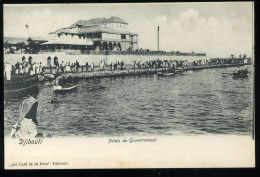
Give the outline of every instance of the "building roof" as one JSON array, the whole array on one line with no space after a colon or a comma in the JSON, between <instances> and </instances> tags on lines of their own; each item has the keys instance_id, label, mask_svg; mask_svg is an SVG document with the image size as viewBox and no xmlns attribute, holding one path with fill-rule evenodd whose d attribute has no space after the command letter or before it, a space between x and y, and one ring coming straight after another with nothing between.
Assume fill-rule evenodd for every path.
<instances>
[{"instance_id":1,"label":"building roof","mask_svg":"<svg viewBox=\"0 0 260 177\"><path fill-rule=\"evenodd\" d=\"M112 23L117 23L128 24L128 23L121 19L121 18L113 16L114 17L111 17L107 20Z\"/></svg>"},{"instance_id":2,"label":"building roof","mask_svg":"<svg viewBox=\"0 0 260 177\"><path fill-rule=\"evenodd\" d=\"M8 43L12 44L16 44L20 42L20 43L22 42L27 43L28 38L11 37L4 37L3 43L4 41L4 44L7 40L8 42ZM43 38L37 37L32 37L34 38L30 38L34 41L40 42L44 42L49 41Z\"/></svg>"},{"instance_id":3,"label":"building roof","mask_svg":"<svg viewBox=\"0 0 260 177\"><path fill-rule=\"evenodd\" d=\"M108 18L110 19L102 18L96 18L88 20L80 20L70 26L74 26L79 25L84 26L94 24L112 23L117 23L128 24L128 23L121 19L121 18L113 16L113 17Z\"/></svg>"}]
</instances>

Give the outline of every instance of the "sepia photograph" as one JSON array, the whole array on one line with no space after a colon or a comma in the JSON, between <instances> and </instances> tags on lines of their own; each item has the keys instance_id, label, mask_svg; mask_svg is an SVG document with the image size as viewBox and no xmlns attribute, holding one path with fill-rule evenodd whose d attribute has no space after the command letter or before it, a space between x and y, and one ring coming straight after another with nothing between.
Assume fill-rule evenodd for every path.
<instances>
[{"instance_id":1,"label":"sepia photograph","mask_svg":"<svg viewBox=\"0 0 260 177\"><path fill-rule=\"evenodd\" d=\"M222 167L255 167L255 147L254 59L254 2L214 2L182 3L146 3L36 4L4 4L3 9L4 101L5 169L106 168L165 168Z\"/></svg>"}]
</instances>

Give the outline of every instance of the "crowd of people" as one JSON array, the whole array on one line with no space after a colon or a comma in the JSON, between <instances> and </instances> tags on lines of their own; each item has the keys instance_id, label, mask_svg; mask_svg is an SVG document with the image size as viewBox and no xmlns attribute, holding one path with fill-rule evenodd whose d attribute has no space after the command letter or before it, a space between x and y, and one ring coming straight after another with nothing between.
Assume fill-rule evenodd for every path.
<instances>
[{"instance_id":1,"label":"crowd of people","mask_svg":"<svg viewBox=\"0 0 260 177\"><path fill-rule=\"evenodd\" d=\"M17 61L18 62L14 65L11 65L7 60L4 65L4 74L7 80L11 80L11 75L16 75L20 74L25 75L32 75L39 74L43 72L43 67L42 62L34 62L32 57L30 55L28 59L26 59L23 55L21 62Z\"/></svg>"},{"instance_id":2,"label":"crowd of people","mask_svg":"<svg viewBox=\"0 0 260 177\"><path fill-rule=\"evenodd\" d=\"M192 63L193 66L210 65L226 64L232 64L243 63L243 59L241 58L226 58L222 59L218 58L213 58L209 60L206 59L202 60L194 60Z\"/></svg>"},{"instance_id":3,"label":"crowd of people","mask_svg":"<svg viewBox=\"0 0 260 177\"><path fill-rule=\"evenodd\" d=\"M108 63L104 60L102 60L96 65L95 66L93 62L86 62L85 65L80 65L78 61L77 60L73 63L74 62L66 62L66 64L63 60L60 64L57 57L54 57L54 64L58 72L66 73L67 72L82 72L86 71L87 72L100 71L111 70L109 71L119 70L123 70L127 69L126 67L126 63L123 61L117 61ZM173 60L165 60L155 59L157 60L141 61L134 61L133 64L129 64L129 69L150 69L155 68L153 69L162 68L182 68L187 65L187 61ZM47 67L52 68L51 61L51 57L47 57ZM95 68L98 67L98 69Z\"/></svg>"},{"instance_id":4,"label":"crowd of people","mask_svg":"<svg viewBox=\"0 0 260 177\"><path fill-rule=\"evenodd\" d=\"M49 55L47 58L47 68L51 68L51 72L59 72L63 73L70 72L81 72L106 71L123 70L127 69L125 61L118 61L107 63L107 61L105 60L100 61L98 65L91 62L87 62L81 66L78 61L73 62L69 62L59 61L57 56L54 57L52 63L52 59ZM132 64L128 64L129 69L150 69L167 68L170 70L178 69L182 69L188 66L194 66L222 64L237 63L241 61L237 59L212 59L196 60L189 62L186 60L166 60L154 59L156 60L140 61L135 61L134 60ZM9 63L5 63L5 75L8 81L10 80L12 74L24 74L33 75L37 74L44 73L44 70L42 62L34 62L31 56L27 59L23 56L21 62L18 62L14 65L10 65ZM55 69L52 68L55 67Z\"/></svg>"}]
</instances>

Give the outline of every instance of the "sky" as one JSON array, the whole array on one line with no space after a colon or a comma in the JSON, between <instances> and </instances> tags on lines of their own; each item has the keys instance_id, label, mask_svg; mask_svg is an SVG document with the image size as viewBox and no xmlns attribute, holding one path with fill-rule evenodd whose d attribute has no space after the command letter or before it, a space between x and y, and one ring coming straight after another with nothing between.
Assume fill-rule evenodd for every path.
<instances>
[{"instance_id":1,"label":"sky","mask_svg":"<svg viewBox=\"0 0 260 177\"><path fill-rule=\"evenodd\" d=\"M253 23L253 2L235 2L215 3L211 3L147 3L143 4L139 3L123 4L42 4L29 5L27 4L21 5L4 5L4 37L28 37L29 35L25 25L28 24L31 37L40 37L47 38L49 33L55 31L60 28L69 26L79 20L88 20L94 18L109 18L112 16L117 16L129 23L129 30L138 34L138 47L144 49L157 50L157 26L160 26L160 50L170 51L191 52L201 52L206 53L208 57L229 57L231 53L238 57L239 53L252 57L253 47L253 32L254 28Z\"/></svg>"}]
</instances>

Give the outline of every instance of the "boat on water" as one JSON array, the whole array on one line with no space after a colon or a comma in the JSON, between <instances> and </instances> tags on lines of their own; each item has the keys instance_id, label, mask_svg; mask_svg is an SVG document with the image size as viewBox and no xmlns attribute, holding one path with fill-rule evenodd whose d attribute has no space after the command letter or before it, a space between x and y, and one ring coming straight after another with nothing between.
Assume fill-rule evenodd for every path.
<instances>
[{"instance_id":1,"label":"boat on water","mask_svg":"<svg viewBox=\"0 0 260 177\"><path fill-rule=\"evenodd\" d=\"M184 69L183 68L179 69L178 68L176 69L170 69L158 72L157 73L158 76L170 76L178 74L182 74L184 71Z\"/></svg>"},{"instance_id":2,"label":"boat on water","mask_svg":"<svg viewBox=\"0 0 260 177\"><path fill-rule=\"evenodd\" d=\"M39 80L37 75L24 75L20 74L22 75L12 75L11 80L4 80L4 98L14 98L26 96L28 93L37 92L38 94L39 90L38 86Z\"/></svg>"},{"instance_id":3,"label":"boat on water","mask_svg":"<svg viewBox=\"0 0 260 177\"><path fill-rule=\"evenodd\" d=\"M44 73L45 80L51 81L55 79L56 75L55 77L55 74L51 73Z\"/></svg>"},{"instance_id":4,"label":"boat on water","mask_svg":"<svg viewBox=\"0 0 260 177\"><path fill-rule=\"evenodd\" d=\"M59 85L54 85L53 88L55 93L58 93L70 91L76 89L77 86L76 85L66 86L67 87Z\"/></svg>"},{"instance_id":5,"label":"boat on water","mask_svg":"<svg viewBox=\"0 0 260 177\"><path fill-rule=\"evenodd\" d=\"M157 75L160 76L171 76L176 74L172 72L171 72L158 72Z\"/></svg>"},{"instance_id":6,"label":"boat on water","mask_svg":"<svg viewBox=\"0 0 260 177\"><path fill-rule=\"evenodd\" d=\"M243 70L234 71L233 74L233 78L244 78L248 77L248 70L246 69L241 69Z\"/></svg>"}]
</instances>

